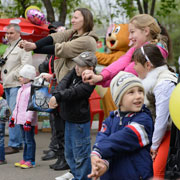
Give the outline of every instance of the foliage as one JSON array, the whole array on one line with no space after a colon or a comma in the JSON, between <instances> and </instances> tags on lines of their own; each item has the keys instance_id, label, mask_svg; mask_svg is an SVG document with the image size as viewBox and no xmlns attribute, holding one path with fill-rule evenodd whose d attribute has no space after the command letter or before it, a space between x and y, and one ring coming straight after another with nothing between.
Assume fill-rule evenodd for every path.
<instances>
[{"instance_id":1,"label":"foliage","mask_svg":"<svg viewBox=\"0 0 180 180\"><path fill-rule=\"evenodd\" d=\"M13 3L6 4L8 5L6 6L1 6L4 8L1 8L1 12L8 15L9 18L18 17L22 17L26 16L24 14L25 10L28 6L33 5L38 6L40 9L42 6L42 4L40 0L14 0ZM7 1L6 3L8 3Z\"/></svg>"},{"instance_id":2,"label":"foliage","mask_svg":"<svg viewBox=\"0 0 180 180\"><path fill-rule=\"evenodd\" d=\"M175 65L177 70L179 70L179 68L178 59L180 55L179 51L180 43L180 25L179 21L180 13L180 4L178 4L177 7L178 10L175 10L171 12L170 16L166 16L166 17L159 16L158 19L164 27L166 27L167 30L170 36L172 43L173 56L173 60L170 62L168 62L172 65ZM176 0L176 4L178 1L180 0Z\"/></svg>"},{"instance_id":3,"label":"foliage","mask_svg":"<svg viewBox=\"0 0 180 180\"><path fill-rule=\"evenodd\" d=\"M165 17L169 15L173 10L177 10L178 2L177 4L176 0L161 0L159 10L157 10L157 15Z\"/></svg>"}]
</instances>

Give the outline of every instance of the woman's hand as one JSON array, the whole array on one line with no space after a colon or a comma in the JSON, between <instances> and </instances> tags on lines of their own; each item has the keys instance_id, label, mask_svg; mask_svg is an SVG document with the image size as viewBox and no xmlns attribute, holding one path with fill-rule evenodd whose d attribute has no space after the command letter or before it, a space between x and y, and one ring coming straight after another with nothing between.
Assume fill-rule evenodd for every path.
<instances>
[{"instance_id":1,"label":"woman's hand","mask_svg":"<svg viewBox=\"0 0 180 180\"><path fill-rule=\"evenodd\" d=\"M155 150L151 149L150 152L153 162L155 159L157 154L157 150Z\"/></svg>"},{"instance_id":2,"label":"woman's hand","mask_svg":"<svg viewBox=\"0 0 180 180\"><path fill-rule=\"evenodd\" d=\"M48 102L49 108L54 109L58 106L56 99L53 95L50 99L49 104Z\"/></svg>"},{"instance_id":3,"label":"woman's hand","mask_svg":"<svg viewBox=\"0 0 180 180\"><path fill-rule=\"evenodd\" d=\"M26 51L31 51L37 48L35 43L24 40L21 40L19 43L19 47L22 48Z\"/></svg>"},{"instance_id":4,"label":"woman's hand","mask_svg":"<svg viewBox=\"0 0 180 180\"><path fill-rule=\"evenodd\" d=\"M82 74L82 78L84 83L89 83L90 85L94 85L98 82L99 82L103 80L103 76L101 75L97 75L91 70L85 70Z\"/></svg>"},{"instance_id":5,"label":"woman's hand","mask_svg":"<svg viewBox=\"0 0 180 180\"><path fill-rule=\"evenodd\" d=\"M46 81L51 82L49 81L53 78L53 74L45 74L47 75L42 75L42 79L43 77Z\"/></svg>"}]
</instances>

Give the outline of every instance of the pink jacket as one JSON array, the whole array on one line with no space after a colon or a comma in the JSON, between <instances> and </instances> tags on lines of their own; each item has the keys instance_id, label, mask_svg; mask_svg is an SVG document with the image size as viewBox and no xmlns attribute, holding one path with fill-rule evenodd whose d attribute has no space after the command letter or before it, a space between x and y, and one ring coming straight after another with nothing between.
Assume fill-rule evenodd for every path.
<instances>
[{"instance_id":1,"label":"pink jacket","mask_svg":"<svg viewBox=\"0 0 180 180\"><path fill-rule=\"evenodd\" d=\"M37 112L33 111L26 111L27 108L30 95L31 87L31 81L30 83L24 84L21 87L18 91L17 97L16 100L16 105L14 110L13 113L12 117L15 119L15 123L18 124L24 125L26 121L30 121L32 126L35 126L37 123Z\"/></svg>"},{"instance_id":2,"label":"pink jacket","mask_svg":"<svg viewBox=\"0 0 180 180\"><path fill-rule=\"evenodd\" d=\"M131 62L133 53L134 53L135 49L134 47L133 47L129 49L126 54L122 56L116 61L111 64L105 68L104 68L100 74L103 76L103 80L102 81L97 83L98 85L102 85L103 87L107 87L109 86L111 81L115 75L121 71L124 71L132 73L136 75L137 75L136 71L134 69L134 62ZM168 54L168 52L162 47L158 45L157 45L159 48L164 58L167 58Z\"/></svg>"}]
</instances>

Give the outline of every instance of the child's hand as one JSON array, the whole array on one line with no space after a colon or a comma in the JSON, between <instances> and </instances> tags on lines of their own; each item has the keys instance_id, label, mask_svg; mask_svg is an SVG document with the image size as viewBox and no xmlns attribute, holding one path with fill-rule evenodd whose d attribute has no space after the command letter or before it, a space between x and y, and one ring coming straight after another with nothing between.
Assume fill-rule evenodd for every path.
<instances>
[{"instance_id":1,"label":"child's hand","mask_svg":"<svg viewBox=\"0 0 180 180\"><path fill-rule=\"evenodd\" d=\"M157 150L155 150L151 149L150 153L153 161L155 160L157 154Z\"/></svg>"},{"instance_id":2,"label":"child's hand","mask_svg":"<svg viewBox=\"0 0 180 180\"><path fill-rule=\"evenodd\" d=\"M91 70L85 70L82 74L82 78L84 83L89 83L90 85L94 85L98 82L103 80L103 76L101 75L97 75Z\"/></svg>"},{"instance_id":3,"label":"child's hand","mask_svg":"<svg viewBox=\"0 0 180 180\"><path fill-rule=\"evenodd\" d=\"M27 122L23 125L24 131L31 131L32 127L31 126L31 122L29 121L25 121Z\"/></svg>"},{"instance_id":4,"label":"child's hand","mask_svg":"<svg viewBox=\"0 0 180 180\"><path fill-rule=\"evenodd\" d=\"M105 161L101 159L97 156L91 156L91 163L92 169L91 174L88 175L88 178L94 178L92 179L96 180L101 176L107 171L107 167L104 162Z\"/></svg>"},{"instance_id":5,"label":"child's hand","mask_svg":"<svg viewBox=\"0 0 180 180\"><path fill-rule=\"evenodd\" d=\"M55 96L52 96L50 99L49 104L48 102L49 108L54 109L58 106Z\"/></svg>"},{"instance_id":6,"label":"child's hand","mask_svg":"<svg viewBox=\"0 0 180 180\"><path fill-rule=\"evenodd\" d=\"M14 120L13 116L9 122L9 127L11 128L15 127Z\"/></svg>"}]
</instances>

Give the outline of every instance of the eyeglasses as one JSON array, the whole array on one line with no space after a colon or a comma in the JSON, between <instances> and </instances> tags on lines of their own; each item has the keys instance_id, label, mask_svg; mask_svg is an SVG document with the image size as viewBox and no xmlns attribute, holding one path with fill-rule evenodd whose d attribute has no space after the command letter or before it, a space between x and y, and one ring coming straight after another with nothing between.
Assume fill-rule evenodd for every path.
<instances>
[{"instance_id":1,"label":"eyeglasses","mask_svg":"<svg viewBox=\"0 0 180 180\"><path fill-rule=\"evenodd\" d=\"M144 55L146 60L150 62L150 60L146 54L145 53L143 46L142 45L141 50L142 54Z\"/></svg>"}]
</instances>

